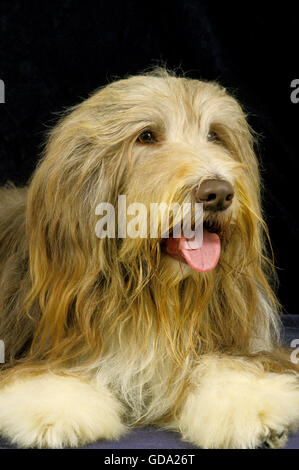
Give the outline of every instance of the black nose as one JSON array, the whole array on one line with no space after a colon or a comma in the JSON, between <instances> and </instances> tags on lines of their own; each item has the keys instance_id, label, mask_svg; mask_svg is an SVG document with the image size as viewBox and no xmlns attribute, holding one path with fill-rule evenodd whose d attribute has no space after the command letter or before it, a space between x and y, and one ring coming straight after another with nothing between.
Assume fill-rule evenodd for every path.
<instances>
[{"instance_id":1,"label":"black nose","mask_svg":"<svg viewBox=\"0 0 299 470\"><path fill-rule=\"evenodd\" d=\"M234 195L234 190L232 186L228 181L215 179L211 179L205 181L201 183L200 187L196 191L196 201L202 203L205 210L214 211L222 211L227 209L231 205Z\"/></svg>"}]
</instances>

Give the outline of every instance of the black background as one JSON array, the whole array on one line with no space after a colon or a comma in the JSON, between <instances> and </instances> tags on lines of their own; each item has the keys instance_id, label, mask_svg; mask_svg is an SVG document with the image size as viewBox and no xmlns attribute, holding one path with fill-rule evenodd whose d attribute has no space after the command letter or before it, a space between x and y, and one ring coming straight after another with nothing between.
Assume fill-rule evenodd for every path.
<instances>
[{"instance_id":1,"label":"black background","mask_svg":"<svg viewBox=\"0 0 299 470\"><path fill-rule=\"evenodd\" d=\"M264 184L264 207L276 256L276 262L280 280L279 297L287 313L298 314L297 304L298 253L299 231L297 212L299 183L298 178L298 128L299 106L290 101L290 82L299 76L298 63L298 30L299 16L293 4L268 2L255 4L250 1L237 3L194 0L176 1L123 1L119 0L91 1L2 1L0 5L0 78L4 80L6 88L6 103L0 105L0 185L10 180L18 184L25 184L36 165L47 128L55 122L57 112L86 98L90 92L117 77L135 73L154 65L164 63L170 68L180 69L193 78L216 79L234 93L248 113L251 126L260 135L258 153L261 161Z\"/></svg>"}]
</instances>

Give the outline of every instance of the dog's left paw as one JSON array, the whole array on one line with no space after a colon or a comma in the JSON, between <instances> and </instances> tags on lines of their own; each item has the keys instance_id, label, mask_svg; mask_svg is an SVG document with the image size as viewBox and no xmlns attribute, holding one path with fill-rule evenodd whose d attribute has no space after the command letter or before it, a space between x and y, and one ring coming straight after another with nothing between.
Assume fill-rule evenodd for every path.
<instances>
[{"instance_id":1,"label":"dog's left paw","mask_svg":"<svg viewBox=\"0 0 299 470\"><path fill-rule=\"evenodd\" d=\"M299 425L299 377L294 374L282 374L267 372L245 360L236 360L232 358L217 359L212 357L205 360L205 367L200 366L193 376L193 387L184 404L178 424L178 428L181 432L184 439L190 441L203 448L276 448L283 447L287 440L288 432L294 431Z\"/></svg>"}]
</instances>

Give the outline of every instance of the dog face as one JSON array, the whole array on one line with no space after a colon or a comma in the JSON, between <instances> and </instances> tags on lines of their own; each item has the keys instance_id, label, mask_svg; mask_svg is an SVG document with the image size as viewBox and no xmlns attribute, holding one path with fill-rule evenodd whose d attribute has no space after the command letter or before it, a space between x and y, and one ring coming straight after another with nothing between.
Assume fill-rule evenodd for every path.
<instances>
[{"instance_id":1,"label":"dog face","mask_svg":"<svg viewBox=\"0 0 299 470\"><path fill-rule=\"evenodd\" d=\"M98 91L62 119L49 135L44 155L31 181L27 209L27 231L29 239L32 286L27 304L29 310L37 298L43 312L37 333L51 344L66 333L66 325L72 325L78 340L82 331L97 352L101 342L95 334L96 329L108 337L120 324L133 322L135 331L144 331L144 337L148 336L155 316L156 325L176 352L182 345L177 339L180 334L183 339L189 333L188 349L197 347L199 322L208 350L220 336L229 344L248 344L253 320L259 309L257 284L272 295L264 273L264 246L262 232L265 228L260 211L260 187L258 170L251 134L242 110L236 100L217 84L175 77L162 70L117 81ZM187 252L189 240L173 238L174 220L166 220L166 213L160 213L158 236L151 239L148 215L151 203L181 204L202 202L204 210L203 258L199 256L196 246L191 255ZM126 195L126 204L143 203L148 210L139 220L139 225L146 227L146 237L98 239L94 233L97 222L96 208L102 201L117 207L118 195ZM164 228L169 229L170 237L165 240ZM231 329L224 325L235 325L235 332ZM221 320L225 309L226 321Z\"/></svg>"},{"instance_id":2,"label":"dog face","mask_svg":"<svg viewBox=\"0 0 299 470\"><path fill-rule=\"evenodd\" d=\"M238 103L217 85L209 83L163 76L165 77L138 77L114 84L111 88L120 86L123 94L118 103L119 112L126 115L126 122L131 130L127 136L127 143L131 145L124 154L130 155L130 168L123 184L129 202L141 201L148 206L153 202L164 202L169 206L174 203L195 202L202 202L204 210L204 223L212 233L218 233L223 237L225 233L231 237L232 232L227 225L236 228L239 219L240 224L244 223L243 214L258 208L256 196L259 190L258 174L256 161L252 148L251 136L244 116ZM123 257L136 256L136 242L128 242L123 251ZM174 256L171 242L161 244L173 258L185 261L184 257ZM161 226L167 226L162 214ZM164 262L164 266L170 261L168 257ZM189 272L183 265L183 273ZM169 269L175 269L172 262ZM248 200L244 202L244 193Z\"/></svg>"},{"instance_id":3,"label":"dog face","mask_svg":"<svg viewBox=\"0 0 299 470\"><path fill-rule=\"evenodd\" d=\"M95 146L102 153L102 179L99 193L94 199L98 201L107 200L116 206L118 194L126 194L128 204L143 202L147 209L146 216L139 218L139 223L146 227L147 239L127 239L118 244L119 256L123 263L133 263L137 256L147 255L147 263L158 271L172 270L173 277L189 274L196 265L188 263L175 243L162 239L166 229L172 234L172 226L168 218L168 212L161 213L159 235L156 240L150 240L148 217L151 203L163 203L170 207L174 203L202 202L204 211L204 233L216 233L222 240L232 239L232 232L248 233L251 238L255 237L251 230L257 224L252 218L252 212L259 217L259 182L256 158L253 151L251 135L244 115L238 103L216 84L170 76L165 73L158 75L140 76L116 82L97 93L77 110L89 112L91 106L94 111L94 134ZM239 243L241 249L245 250L244 240ZM185 262L178 265L177 260ZM208 270L198 267L199 271Z\"/></svg>"}]
</instances>

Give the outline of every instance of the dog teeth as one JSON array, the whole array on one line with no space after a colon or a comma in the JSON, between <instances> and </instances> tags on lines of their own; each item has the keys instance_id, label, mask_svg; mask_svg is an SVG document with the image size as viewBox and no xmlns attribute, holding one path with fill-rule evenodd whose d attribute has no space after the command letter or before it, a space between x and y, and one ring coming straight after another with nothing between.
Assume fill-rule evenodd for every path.
<instances>
[{"instance_id":1,"label":"dog teeth","mask_svg":"<svg viewBox=\"0 0 299 470\"><path fill-rule=\"evenodd\" d=\"M202 247L202 240L198 240L198 239L194 237L194 238L187 240L187 245L190 250L197 249Z\"/></svg>"}]
</instances>

